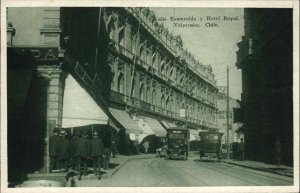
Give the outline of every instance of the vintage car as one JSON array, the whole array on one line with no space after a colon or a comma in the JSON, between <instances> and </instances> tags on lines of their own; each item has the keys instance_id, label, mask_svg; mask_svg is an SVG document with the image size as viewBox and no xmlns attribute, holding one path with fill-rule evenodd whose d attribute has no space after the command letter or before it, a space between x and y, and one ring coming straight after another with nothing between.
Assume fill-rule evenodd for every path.
<instances>
[{"instance_id":1,"label":"vintage car","mask_svg":"<svg viewBox=\"0 0 300 193\"><path fill-rule=\"evenodd\" d=\"M182 158L180 159L187 160L188 150L188 138L189 136L188 129L181 127L171 127L167 129L166 143L167 147L167 153L165 159Z\"/></svg>"}]
</instances>

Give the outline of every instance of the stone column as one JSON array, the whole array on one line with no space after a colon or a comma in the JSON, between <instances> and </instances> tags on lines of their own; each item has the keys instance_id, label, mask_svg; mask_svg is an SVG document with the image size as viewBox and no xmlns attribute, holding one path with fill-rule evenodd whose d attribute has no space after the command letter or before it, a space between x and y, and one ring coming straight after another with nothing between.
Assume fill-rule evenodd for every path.
<instances>
[{"instance_id":1,"label":"stone column","mask_svg":"<svg viewBox=\"0 0 300 193\"><path fill-rule=\"evenodd\" d=\"M66 75L62 70L60 66L38 66L37 68L38 76L47 80L48 83L47 88L47 99L46 122L46 133L44 141L45 141L44 153L44 161L42 169L39 171L42 173L49 173L49 138L52 134L53 127L57 127L61 128L62 124L62 117L63 97Z\"/></svg>"}]
</instances>

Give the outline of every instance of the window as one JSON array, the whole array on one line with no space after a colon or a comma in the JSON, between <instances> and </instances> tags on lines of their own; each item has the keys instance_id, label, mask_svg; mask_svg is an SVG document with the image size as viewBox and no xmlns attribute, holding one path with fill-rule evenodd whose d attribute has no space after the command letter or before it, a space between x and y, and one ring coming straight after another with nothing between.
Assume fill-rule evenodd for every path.
<instances>
[{"instance_id":1,"label":"window","mask_svg":"<svg viewBox=\"0 0 300 193\"><path fill-rule=\"evenodd\" d=\"M144 84L142 84L140 88L140 100L144 100L143 101L145 100L144 89Z\"/></svg>"},{"instance_id":2,"label":"window","mask_svg":"<svg viewBox=\"0 0 300 193\"><path fill-rule=\"evenodd\" d=\"M118 91L119 93L123 93L124 95L124 77L123 73L120 73L119 77L118 78Z\"/></svg>"}]
</instances>

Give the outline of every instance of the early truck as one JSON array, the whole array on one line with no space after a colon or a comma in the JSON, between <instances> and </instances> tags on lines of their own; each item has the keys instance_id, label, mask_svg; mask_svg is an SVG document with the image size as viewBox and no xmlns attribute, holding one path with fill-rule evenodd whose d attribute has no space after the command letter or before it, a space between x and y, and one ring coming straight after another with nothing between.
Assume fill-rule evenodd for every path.
<instances>
[{"instance_id":1,"label":"early truck","mask_svg":"<svg viewBox=\"0 0 300 193\"><path fill-rule=\"evenodd\" d=\"M204 132L199 132L200 140L199 146L199 150L200 160L204 159L205 158L216 160L217 159L220 163L221 159L221 139L223 135L224 134L219 132L213 131L202 131Z\"/></svg>"}]
</instances>

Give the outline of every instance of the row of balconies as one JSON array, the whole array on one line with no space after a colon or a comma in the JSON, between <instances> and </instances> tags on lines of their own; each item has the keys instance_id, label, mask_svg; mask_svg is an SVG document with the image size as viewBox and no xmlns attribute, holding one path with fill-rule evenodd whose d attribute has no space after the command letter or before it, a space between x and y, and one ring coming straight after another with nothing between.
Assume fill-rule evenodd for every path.
<instances>
[{"instance_id":1,"label":"row of balconies","mask_svg":"<svg viewBox=\"0 0 300 193\"><path fill-rule=\"evenodd\" d=\"M192 123L202 125L212 124L214 123L209 123L203 120L201 120L191 116L188 116L187 119L183 118L179 116L179 113L160 107L138 99L133 97L129 97L121 93L116 92L111 90L110 95L110 101L119 103L139 109L150 112L154 112L160 115L166 116L170 118L177 119L184 121L186 120Z\"/></svg>"},{"instance_id":2,"label":"row of balconies","mask_svg":"<svg viewBox=\"0 0 300 193\"><path fill-rule=\"evenodd\" d=\"M155 32L153 30L143 19L138 16L139 15L134 13L136 12L132 9L130 8L126 9L133 14L137 19L144 27L156 40L156 41L161 42L166 49L176 57L178 57L178 53L176 49L174 49L172 48L176 46L171 46L165 41ZM193 63L188 59L187 59L189 66L189 68L193 70L198 76L209 81L210 82L214 85L216 84L216 80L215 82L208 74L198 70L192 65L189 64Z\"/></svg>"},{"instance_id":3,"label":"row of balconies","mask_svg":"<svg viewBox=\"0 0 300 193\"><path fill-rule=\"evenodd\" d=\"M153 69L154 74L170 84L171 85L178 88L183 92L186 90L184 86L174 80L162 73L155 69ZM120 45L115 43L116 46L118 51L122 54L130 58L133 58L134 54L132 52ZM206 104L211 106L216 107L216 106L213 102L203 98L204 97L197 97L196 94L193 93L191 89L187 90L188 94L199 100L204 102ZM146 70L147 70L152 66L140 58L138 57L136 60L136 64L137 64L141 66Z\"/></svg>"}]
</instances>

